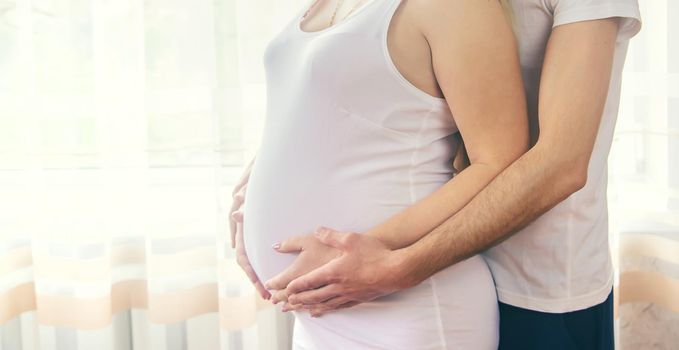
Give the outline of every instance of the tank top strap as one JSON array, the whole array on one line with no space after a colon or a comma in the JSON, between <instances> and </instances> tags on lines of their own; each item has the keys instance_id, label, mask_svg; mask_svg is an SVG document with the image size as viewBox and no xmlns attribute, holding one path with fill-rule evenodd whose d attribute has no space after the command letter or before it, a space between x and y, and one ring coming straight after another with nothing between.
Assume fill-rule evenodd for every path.
<instances>
[{"instance_id":1,"label":"tank top strap","mask_svg":"<svg viewBox=\"0 0 679 350\"><path fill-rule=\"evenodd\" d=\"M378 22L380 31L382 35L386 35L388 28L392 18L400 4L403 0L371 0L374 1L380 1L384 3L380 6L381 8L380 19Z\"/></svg>"},{"instance_id":2,"label":"tank top strap","mask_svg":"<svg viewBox=\"0 0 679 350\"><path fill-rule=\"evenodd\" d=\"M386 30L386 26L390 21L390 19L401 0L369 0L359 6L346 18L342 21L350 21L357 20L355 24L360 23L358 26L353 26L353 29L359 29L363 35L370 37L380 37Z\"/></svg>"}]
</instances>

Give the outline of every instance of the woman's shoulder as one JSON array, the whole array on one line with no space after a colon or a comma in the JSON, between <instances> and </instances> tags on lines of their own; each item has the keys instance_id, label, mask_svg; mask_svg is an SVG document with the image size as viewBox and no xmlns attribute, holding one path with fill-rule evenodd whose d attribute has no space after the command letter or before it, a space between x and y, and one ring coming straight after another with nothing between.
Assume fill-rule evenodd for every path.
<instances>
[{"instance_id":1,"label":"woman's shoulder","mask_svg":"<svg viewBox=\"0 0 679 350\"><path fill-rule=\"evenodd\" d=\"M480 1L476 0L412 0L407 2L409 8L405 9L408 17L413 19L413 25L427 37L438 37L443 36L450 38L463 36L467 37L487 33L494 30L505 30L508 19L508 8L503 7L503 1L495 0Z\"/></svg>"}]
</instances>

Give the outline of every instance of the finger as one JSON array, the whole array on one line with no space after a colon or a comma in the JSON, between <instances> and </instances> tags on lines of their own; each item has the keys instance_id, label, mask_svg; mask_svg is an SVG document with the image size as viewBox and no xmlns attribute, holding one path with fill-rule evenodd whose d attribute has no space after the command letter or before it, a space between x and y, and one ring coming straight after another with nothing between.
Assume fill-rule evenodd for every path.
<instances>
[{"instance_id":1,"label":"finger","mask_svg":"<svg viewBox=\"0 0 679 350\"><path fill-rule=\"evenodd\" d=\"M246 177L242 176L234 187L231 194L233 198L242 188L248 182L244 181Z\"/></svg>"},{"instance_id":2,"label":"finger","mask_svg":"<svg viewBox=\"0 0 679 350\"><path fill-rule=\"evenodd\" d=\"M272 290L284 290L293 279L303 274L302 270L304 267L299 264L295 261L283 271L265 282L264 285L267 289Z\"/></svg>"},{"instance_id":3,"label":"finger","mask_svg":"<svg viewBox=\"0 0 679 350\"><path fill-rule=\"evenodd\" d=\"M243 213L242 207L236 210L231 213L231 218L237 222L242 223L244 214Z\"/></svg>"},{"instance_id":4,"label":"finger","mask_svg":"<svg viewBox=\"0 0 679 350\"><path fill-rule=\"evenodd\" d=\"M235 228L235 232L236 233L232 234L232 248L236 248L237 241L237 237L238 235L242 236L243 234L243 224L240 222L238 222L234 221Z\"/></svg>"},{"instance_id":5,"label":"finger","mask_svg":"<svg viewBox=\"0 0 679 350\"><path fill-rule=\"evenodd\" d=\"M312 308L310 308L307 310L311 316L312 317L318 317L322 315L323 313L324 312L320 309L316 307Z\"/></svg>"},{"instance_id":6,"label":"finger","mask_svg":"<svg viewBox=\"0 0 679 350\"><path fill-rule=\"evenodd\" d=\"M327 308L315 310L313 312L312 317L319 317L327 313L341 309L348 308L357 305L361 303L360 301L355 301L351 300L346 302L345 302L333 308ZM310 314L312 313L310 310Z\"/></svg>"},{"instance_id":7,"label":"finger","mask_svg":"<svg viewBox=\"0 0 679 350\"><path fill-rule=\"evenodd\" d=\"M296 278L289 283L286 288L288 295L319 288L332 283L338 282L333 271L335 259L307 273Z\"/></svg>"},{"instance_id":8,"label":"finger","mask_svg":"<svg viewBox=\"0 0 679 350\"><path fill-rule=\"evenodd\" d=\"M307 310L312 317L319 317L327 311L327 310L324 309L320 307L314 306L316 307L311 307L307 309Z\"/></svg>"},{"instance_id":9,"label":"finger","mask_svg":"<svg viewBox=\"0 0 679 350\"><path fill-rule=\"evenodd\" d=\"M286 302L287 303L284 303L281 309L284 312L291 311L289 310L293 309L290 304Z\"/></svg>"},{"instance_id":10,"label":"finger","mask_svg":"<svg viewBox=\"0 0 679 350\"><path fill-rule=\"evenodd\" d=\"M264 287L250 263L244 248L244 243L242 234L242 230L239 229L236 239L237 243L237 262L246 274L246 275L252 283L261 296L265 299L270 298L270 293Z\"/></svg>"},{"instance_id":11,"label":"finger","mask_svg":"<svg viewBox=\"0 0 679 350\"><path fill-rule=\"evenodd\" d=\"M245 187L242 187L240 190L233 195L233 202L238 204L236 205L240 206L244 201L245 197Z\"/></svg>"},{"instance_id":12,"label":"finger","mask_svg":"<svg viewBox=\"0 0 679 350\"><path fill-rule=\"evenodd\" d=\"M237 186L240 187L247 186L251 172L253 163L254 163L254 159L253 157L253 161L249 163L249 164L245 169L238 181L238 182ZM234 189L233 194L234 194L238 191Z\"/></svg>"},{"instance_id":13,"label":"finger","mask_svg":"<svg viewBox=\"0 0 679 350\"><path fill-rule=\"evenodd\" d=\"M271 298L271 294L263 285L259 279L254 284L254 285L259 294L261 295L263 299L267 299L267 300Z\"/></svg>"},{"instance_id":14,"label":"finger","mask_svg":"<svg viewBox=\"0 0 679 350\"><path fill-rule=\"evenodd\" d=\"M237 227L236 228L236 223L234 220L230 219L229 218L230 224L230 230L231 248L234 249L235 249L235 238Z\"/></svg>"},{"instance_id":15,"label":"finger","mask_svg":"<svg viewBox=\"0 0 679 350\"><path fill-rule=\"evenodd\" d=\"M247 174L243 174L243 175L234 188L232 192L232 197L235 196L248 185L248 180L249 180L246 175Z\"/></svg>"},{"instance_id":16,"label":"finger","mask_svg":"<svg viewBox=\"0 0 679 350\"><path fill-rule=\"evenodd\" d=\"M341 250L345 250L347 246L349 238L352 233L337 231L327 227L319 226L314 233L317 238L323 243L339 249Z\"/></svg>"},{"instance_id":17,"label":"finger","mask_svg":"<svg viewBox=\"0 0 679 350\"><path fill-rule=\"evenodd\" d=\"M300 252L303 248L302 242L303 238L302 236L295 236L288 238L281 242L277 243L272 246L277 252L282 253Z\"/></svg>"},{"instance_id":18,"label":"finger","mask_svg":"<svg viewBox=\"0 0 679 350\"><path fill-rule=\"evenodd\" d=\"M357 305L361 303L360 301L356 301L352 300L347 302L346 302L338 306L337 307L336 309L350 308L351 307Z\"/></svg>"},{"instance_id":19,"label":"finger","mask_svg":"<svg viewBox=\"0 0 679 350\"><path fill-rule=\"evenodd\" d=\"M334 309L340 305L352 301L352 300L345 296L341 295L338 295L325 301L324 302L312 305L308 305L310 310L321 311L326 311Z\"/></svg>"},{"instance_id":20,"label":"finger","mask_svg":"<svg viewBox=\"0 0 679 350\"><path fill-rule=\"evenodd\" d=\"M320 305L321 309L321 311L325 312L339 308L340 306L348 303L355 302L355 301L345 296L339 296L337 297L332 299Z\"/></svg>"},{"instance_id":21,"label":"finger","mask_svg":"<svg viewBox=\"0 0 679 350\"><path fill-rule=\"evenodd\" d=\"M317 289L314 289L290 295L288 298L289 303L297 304L310 305L319 304L337 297L337 296L341 295L341 292L336 284L330 284Z\"/></svg>"},{"instance_id":22,"label":"finger","mask_svg":"<svg viewBox=\"0 0 679 350\"><path fill-rule=\"evenodd\" d=\"M238 244L241 244L244 248L244 241L242 240L243 234L243 224L238 222L235 222L235 233L232 237L232 248L234 248L235 249ZM239 235L241 237L241 241L240 243L238 242L239 238L238 239Z\"/></svg>"},{"instance_id":23,"label":"finger","mask_svg":"<svg viewBox=\"0 0 679 350\"><path fill-rule=\"evenodd\" d=\"M282 307L282 311L287 312L287 311L296 310L305 310L304 305L298 304L292 304L287 302L285 303L284 303Z\"/></svg>"},{"instance_id":24,"label":"finger","mask_svg":"<svg viewBox=\"0 0 679 350\"><path fill-rule=\"evenodd\" d=\"M348 308L348 304L354 302L354 301L345 296L339 295L338 296L330 299L320 304L308 305L308 309L311 314L315 314L319 315L340 308L341 305L346 305Z\"/></svg>"},{"instance_id":25,"label":"finger","mask_svg":"<svg viewBox=\"0 0 679 350\"><path fill-rule=\"evenodd\" d=\"M231 234L231 245L232 249L235 248L235 236L237 228L236 225L238 221L242 222L242 212L241 208L245 198L245 192L247 187L248 186L244 185L234 193L229 218ZM241 213L240 218L234 217L234 213L238 211L239 209Z\"/></svg>"},{"instance_id":26,"label":"finger","mask_svg":"<svg viewBox=\"0 0 679 350\"><path fill-rule=\"evenodd\" d=\"M244 271L253 285L257 291L262 297L264 299L269 299L271 296L270 292L267 290L259 279L256 273L249 263L245 264L240 265Z\"/></svg>"},{"instance_id":27,"label":"finger","mask_svg":"<svg viewBox=\"0 0 679 350\"><path fill-rule=\"evenodd\" d=\"M229 214L228 220L229 220L230 229L231 243L231 248L235 250L236 241L237 227L237 223L234 219L231 214ZM237 209L236 204L237 203L233 203L230 212L231 213L235 211Z\"/></svg>"},{"instance_id":28,"label":"finger","mask_svg":"<svg viewBox=\"0 0 679 350\"><path fill-rule=\"evenodd\" d=\"M242 269L246 274L246 275L253 285L259 281L258 275L257 277L256 273L250 264L247 260L247 257L241 257L237 260Z\"/></svg>"},{"instance_id":29,"label":"finger","mask_svg":"<svg viewBox=\"0 0 679 350\"><path fill-rule=\"evenodd\" d=\"M284 289L280 290L278 290L274 291L270 300L273 304L276 304L281 301L288 302L288 296Z\"/></svg>"}]
</instances>

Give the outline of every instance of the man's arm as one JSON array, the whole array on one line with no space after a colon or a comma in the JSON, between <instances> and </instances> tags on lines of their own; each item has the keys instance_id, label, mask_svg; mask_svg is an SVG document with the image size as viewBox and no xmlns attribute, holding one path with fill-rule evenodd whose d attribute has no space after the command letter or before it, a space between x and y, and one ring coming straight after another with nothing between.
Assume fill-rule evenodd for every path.
<instances>
[{"instance_id":1,"label":"man's arm","mask_svg":"<svg viewBox=\"0 0 679 350\"><path fill-rule=\"evenodd\" d=\"M617 30L617 18L610 18L562 25L554 29L547 45L540 86L539 117L540 134L536 143L531 149L508 167L471 201L453 216L417 242L397 251L400 261L398 266L404 270L405 276L402 280L405 287L414 285L440 270L476 254L502 241L531 222L585 185L587 178L588 165L596 138L609 87Z\"/></svg>"},{"instance_id":2,"label":"man's arm","mask_svg":"<svg viewBox=\"0 0 679 350\"><path fill-rule=\"evenodd\" d=\"M429 233L462 208L505 168L528 150L530 144L525 92L521 74L517 42L500 4L496 1L459 0L452 3L447 0L435 0L417 3L403 12L405 23L414 22L429 47L433 71L438 85L445 98L464 143L470 164L439 188L364 233L377 238L392 250L410 245Z\"/></svg>"}]
</instances>

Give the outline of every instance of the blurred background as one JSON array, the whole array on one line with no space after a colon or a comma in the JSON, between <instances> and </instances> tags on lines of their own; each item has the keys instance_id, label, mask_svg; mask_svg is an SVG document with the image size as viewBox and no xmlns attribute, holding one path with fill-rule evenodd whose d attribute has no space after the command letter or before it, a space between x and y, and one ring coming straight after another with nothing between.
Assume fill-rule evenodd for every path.
<instances>
[{"instance_id":1,"label":"blurred background","mask_svg":"<svg viewBox=\"0 0 679 350\"><path fill-rule=\"evenodd\" d=\"M227 214L235 181L255 154L260 141L266 95L261 57L266 43L308 0L241 0L0 0L0 349L192 349L289 349L292 318L258 296L236 263L229 242ZM616 339L621 349L679 349L679 2L672 0L642 1L643 30L631 40L625 71L619 120L609 162L611 235L616 272Z\"/></svg>"}]
</instances>

